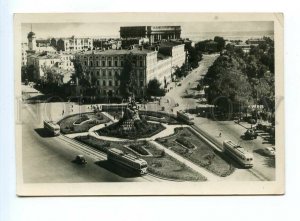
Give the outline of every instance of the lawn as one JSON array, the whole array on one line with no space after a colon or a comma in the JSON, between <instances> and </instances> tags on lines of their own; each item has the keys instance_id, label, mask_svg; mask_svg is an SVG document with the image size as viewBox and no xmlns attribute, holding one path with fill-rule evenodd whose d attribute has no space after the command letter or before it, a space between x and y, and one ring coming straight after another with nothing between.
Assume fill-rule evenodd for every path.
<instances>
[{"instance_id":1,"label":"lawn","mask_svg":"<svg viewBox=\"0 0 300 221\"><path fill-rule=\"evenodd\" d=\"M156 121L161 123L174 124L179 124L182 122L179 122L175 116L165 113L161 112L149 111L140 111L139 113L141 117L145 118L145 120L154 121Z\"/></svg>"},{"instance_id":2,"label":"lawn","mask_svg":"<svg viewBox=\"0 0 300 221\"><path fill-rule=\"evenodd\" d=\"M206 178L188 167L184 164L178 161L172 157L168 155L162 150L159 149L146 141L139 141L135 142L131 141L125 142L114 142L101 140L97 140L90 137L82 137L77 137L76 140L77 140L91 146L96 149L105 152L110 148L116 148L128 153L132 154L147 161L148 165L148 172L166 179L169 179L181 181L206 181ZM139 156L132 151L128 148L124 147L124 145L128 146L133 145L137 148L137 147L141 147L151 154L150 156L143 156L139 155Z\"/></svg>"},{"instance_id":3,"label":"lawn","mask_svg":"<svg viewBox=\"0 0 300 221\"><path fill-rule=\"evenodd\" d=\"M130 130L127 131L122 129L122 122L120 121L99 130L96 132L101 136L107 136L123 138L130 139L136 139L150 137L160 132L166 128L161 124L148 122L144 120L142 122L142 120L134 123L134 127Z\"/></svg>"},{"instance_id":4,"label":"lawn","mask_svg":"<svg viewBox=\"0 0 300 221\"><path fill-rule=\"evenodd\" d=\"M92 113L86 113L82 114L78 114L71 116L65 118L59 122L60 127L63 134L69 134L73 133L86 132L92 127L99 124L107 123L111 120L101 113L96 113L98 114Z\"/></svg>"},{"instance_id":5,"label":"lawn","mask_svg":"<svg viewBox=\"0 0 300 221\"><path fill-rule=\"evenodd\" d=\"M219 176L224 177L230 175L234 171L234 167L230 163L223 159L223 156L219 153L215 151L191 131L191 129L184 127L186 128L179 128L175 129L176 133L168 137L157 139L157 143L158 142L177 153L182 156L188 159L198 165L205 168L210 171ZM196 148L190 148L194 146Z\"/></svg>"}]
</instances>

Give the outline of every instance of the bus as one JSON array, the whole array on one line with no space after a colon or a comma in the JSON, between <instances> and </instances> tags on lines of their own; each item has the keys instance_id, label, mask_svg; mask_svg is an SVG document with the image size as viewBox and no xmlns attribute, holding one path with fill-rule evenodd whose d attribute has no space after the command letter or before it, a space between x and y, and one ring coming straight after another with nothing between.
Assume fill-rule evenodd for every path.
<instances>
[{"instance_id":1,"label":"bus","mask_svg":"<svg viewBox=\"0 0 300 221\"><path fill-rule=\"evenodd\" d=\"M253 167L253 154L248 152L242 147L236 144L229 140L230 141L224 141L223 144L223 148L225 153L226 153L233 158L244 167L246 168L250 168Z\"/></svg>"},{"instance_id":2,"label":"bus","mask_svg":"<svg viewBox=\"0 0 300 221\"><path fill-rule=\"evenodd\" d=\"M49 132L54 136L56 136L60 134L60 126L57 124L51 121L44 121L44 129L45 129Z\"/></svg>"},{"instance_id":3,"label":"bus","mask_svg":"<svg viewBox=\"0 0 300 221\"><path fill-rule=\"evenodd\" d=\"M120 164L134 170L135 171L139 173L139 175L143 175L147 173L147 168L148 166L146 161L130 154L127 154L120 150L115 148L112 148L108 150L107 155L107 160L115 163Z\"/></svg>"},{"instance_id":4,"label":"bus","mask_svg":"<svg viewBox=\"0 0 300 221\"><path fill-rule=\"evenodd\" d=\"M194 124L193 119L194 121L194 117L192 115L181 110L182 111L177 111L177 118L185 122L186 123L191 125Z\"/></svg>"}]
</instances>

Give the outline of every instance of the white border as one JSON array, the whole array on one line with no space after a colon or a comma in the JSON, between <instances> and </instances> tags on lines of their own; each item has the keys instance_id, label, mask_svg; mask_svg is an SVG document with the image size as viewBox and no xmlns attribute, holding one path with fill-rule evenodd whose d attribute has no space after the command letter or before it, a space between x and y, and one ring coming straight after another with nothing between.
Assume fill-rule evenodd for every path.
<instances>
[{"instance_id":1,"label":"white border","mask_svg":"<svg viewBox=\"0 0 300 221\"><path fill-rule=\"evenodd\" d=\"M59 0L47 1L11 1L1 0L0 19L0 54L0 106L1 116L0 175L0 220L86 220L90 219L127 220L153 220L158 219L171 220L188 220L192 219L217 220L225 219L240 220L242 216L247 220L257 219L262 220L299 220L298 201L300 193L299 164L298 156L300 155L298 138L300 129L298 116L299 112L299 87L300 77L298 69L299 57L300 21L298 5L291 0L279 1L263 1L259 0L245 1L234 0L220 1L213 0L207 1L192 1L188 0L175 2L165 1L153 1L151 5L137 1L122 1L118 3L112 0L97 2L92 0L78 1ZM102 198L89 197L47 198L19 198L15 194L14 132L13 85L13 37L12 12L59 12L71 11L75 12L102 11L158 11L163 11L195 11L216 12L220 11L253 12L283 12L285 16L285 76L286 140L286 180L287 184L285 196L235 197L190 197L186 198L176 197ZM133 206L138 210L133 216L128 208ZM234 206L235 214L231 214Z\"/></svg>"}]
</instances>

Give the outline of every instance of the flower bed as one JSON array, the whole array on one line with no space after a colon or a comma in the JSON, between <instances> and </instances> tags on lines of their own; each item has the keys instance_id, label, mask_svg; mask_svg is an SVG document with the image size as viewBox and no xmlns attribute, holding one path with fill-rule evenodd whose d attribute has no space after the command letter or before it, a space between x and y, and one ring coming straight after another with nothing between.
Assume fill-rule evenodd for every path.
<instances>
[{"instance_id":1,"label":"flower bed","mask_svg":"<svg viewBox=\"0 0 300 221\"><path fill-rule=\"evenodd\" d=\"M73 123L76 124L77 124L77 125L82 123L82 122L86 121L90 119L87 115L82 115L78 118L80 119L78 119Z\"/></svg>"},{"instance_id":2,"label":"flower bed","mask_svg":"<svg viewBox=\"0 0 300 221\"><path fill-rule=\"evenodd\" d=\"M194 149L195 147L192 143L183 137L180 137L175 139L177 142L190 149Z\"/></svg>"},{"instance_id":3,"label":"flower bed","mask_svg":"<svg viewBox=\"0 0 300 221\"><path fill-rule=\"evenodd\" d=\"M97 131L97 133L101 136L109 136L122 138L131 139L136 139L150 137L160 132L166 128L162 125L144 121L142 121L135 124L135 128L129 131L123 130L122 129L119 122L116 123L108 126Z\"/></svg>"},{"instance_id":4,"label":"flower bed","mask_svg":"<svg viewBox=\"0 0 300 221\"><path fill-rule=\"evenodd\" d=\"M86 132L91 128L96 125L111 122L109 121L111 120L101 113L96 113L98 114L92 113L88 113L84 114L77 114L70 116L68 116L60 121L59 123L61 131L61 133L66 134L77 133L82 132Z\"/></svg>"},{"instance_id":5,"label":"flower bed","mask_svg":"<svg viewBox=\"0 0 300 221\"><path fill-rule=\"evenodd\" d=\"M203 167L217 175L223 177L230 175L234 170L234 168L231 163L226 160L224 156L220 153L216 152L209 146L197 136L188 128L175 128L175 134L164 138L157 139L156 141L167 147L173 151L200 166ZM190 137L188 138L188 142L192 142L197 148L192 149L181 146L178 141L187 140L185 137L184 140L182 135Z\"/></svg>"},{"instance_id":6,"label":"flower bed","mask_svg":"<svg viewBox=\"0 0 300 221\"><path fill-rule=\"evenodd\" d=\"M206 181L207 179L202 175L196 172L167 154L162 150L157 148L153 145L145 141L139 141L135 142L131 141L123 142L118 142L106 141L87 136L77 137L76 140L77 140L105 153L106 153L109 148L116 148L121 150L125 153L129 153L143 159L147 161L148 167L148 172L154 174L163 178L168 179L183 181ZM130 146L134 145L143 146L144 149L152 155L149 156L139 156L133 151L123 146L126 146Z\"/></svg>"}]
</instances>

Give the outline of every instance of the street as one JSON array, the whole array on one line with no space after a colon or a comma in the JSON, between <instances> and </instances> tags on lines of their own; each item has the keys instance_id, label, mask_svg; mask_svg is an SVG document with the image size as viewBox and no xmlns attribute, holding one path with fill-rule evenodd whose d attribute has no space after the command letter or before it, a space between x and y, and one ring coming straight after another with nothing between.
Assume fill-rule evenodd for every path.
<instances>
[{"instance_id":1,"label":"street","mask_svg":"<svg viewBox=\"0 0 300 221\"><path fill-rule=\"evenodd\" d=\"M24 183L68 183L91 182L128 182L157 181L158 179L148 175L141 177L133 177L128 174L117 173L114 171L110 171L109 168L105 167L105 158L98 158L87 154L78 148L75 148L76 144L71 145L63 139L61 139L61 135L57 137L51 137L46 134L43 128L44 112L45 103L39 104L26 104L22 105L22 112L21 121L23 122L22 129L22 155L23 175ZM77 154L84 154L89 164L83 166L72 163ZM58 107L63 105L60 103L52 103ZM60 110L62 108L53 108L53 110Z\"/></svg>"},{"instance_id":2,"label":"street","mask_svg":"<svg viewBox=\"0 0 300 221\"><path fill-rule=\"evenodd\" d=\"M248 141L241 140L241 136L246 130L245 128L231 121L216 121L194 115L195 117L195 125L207 133L217 142L221 145L224 140L231 140L236 143L239 144L254 155L254 165L252 171L259 174L260 179L264 178L264 180L275 180L275 164L274 160L256 153L256 150L271 146L270 144L264 142L260 136L256 140ZM162 106L165 105L165 110L171 112L171 108L175 114L177 110L184 110L195 109L198 104L196 98L184 98L187 92L188 94L195 93L195 88L200 80L206 73L210 65L211 66L218 55L204 55L199 67L191 72L188 76L181 81L181 86L173 87L160 102ZM233 174L225 178L227 180L258 180L258 177L254 175L247 170L237 168ZM174 103L178 103L179 107L174 107L167 102L166 99L172 99ZM221 132L221 138L219 135Z\"/></svg>"},{"instance_id":3,"label":"street","mask_svg":"<svg viewBox=\"0 0 300 221\"><path fill-rule=\"evenodd\" d=\"M66 115L75 113L89 111L90 105L84 105L80 106L67 103L41 103L39 104L23 104L21 114L23 125L22 129L23 153L23 168L24 182L32 183L37 182L106 182L159 181L159 179L150 176L138 177L132 177L111 171L100 162L105 162L105 157L97 157L93 154L85 154L89 163L85 166L80 166L71 162L77 154L83 154L82 149L76 147L76 143L71 145L62 138L62 135L58 137L48 137L43 129L43 119L50 119L57 121ZM244 181L271 180L275 180L275 163L273 159L260 155L255 151L271 145L265 143L261 137L251 141L245 141L241 139L241 136L247 129L232 121L216 121L194 115L194 122L196 126L202 130L216 142L221 146L224 140L230 140L242 146L254 155L254 165L252 169L248 169L236 168L235 172L221 180ZM178 110L185 110L194 109L198 104L196 98L184 96L197 93L195 89L199 81L206 73L208 69L219 55L204 55L199 67L195 69L185 78L180 82L182 86L171 85L168 93L158 102L147 103L146 108L149 110L162 110L163 107L166 112L174 113Z\"/></svg>"}]
</instances>

